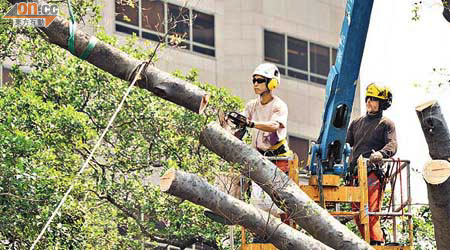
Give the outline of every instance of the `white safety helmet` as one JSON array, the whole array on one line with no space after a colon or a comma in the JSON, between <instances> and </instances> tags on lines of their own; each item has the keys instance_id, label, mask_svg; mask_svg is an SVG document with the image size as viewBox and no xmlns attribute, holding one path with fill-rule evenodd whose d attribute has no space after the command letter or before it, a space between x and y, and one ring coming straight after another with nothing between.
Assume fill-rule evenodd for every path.
<instances>
[{"instance_id":1,"label":"white safety helmet","mask_svg":"<svg viewBox=\"0 0 450 250\"><path fill-rule=\"evenodd\" d=\"M275 65L271 63L263 63L256 67L256 68L253 73L253 76L258 75L260 75L269 79L271 80L267 83L267 85L268 89L271 90L275 89L280 83L280 74L279 70L276 65Z\"/></svg>"}]
</instances>

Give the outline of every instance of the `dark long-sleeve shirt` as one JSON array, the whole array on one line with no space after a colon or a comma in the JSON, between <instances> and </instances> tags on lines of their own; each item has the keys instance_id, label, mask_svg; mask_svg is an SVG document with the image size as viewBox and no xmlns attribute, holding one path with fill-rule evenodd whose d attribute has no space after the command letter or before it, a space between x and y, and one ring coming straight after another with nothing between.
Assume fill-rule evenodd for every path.
<instances>
[{"instance_id":1,"label":"dark long-sleeve shirt","mask_svg":"<svg viewBox=\"0 0 450 250\"><path fill-rule=\"evenodd\" d=\"M347 143L349 143L352 148L352 152L350 158L350 166L355 166L360 155L364 157L368 158L372 152L372 150L381 152L384 158L392 157L397 151L397 143L395 127L394 123L389 119L382 116L382 112L376 115L367 115L359 118L351 122L347 136Z\"/></svg>"}]
</instances>

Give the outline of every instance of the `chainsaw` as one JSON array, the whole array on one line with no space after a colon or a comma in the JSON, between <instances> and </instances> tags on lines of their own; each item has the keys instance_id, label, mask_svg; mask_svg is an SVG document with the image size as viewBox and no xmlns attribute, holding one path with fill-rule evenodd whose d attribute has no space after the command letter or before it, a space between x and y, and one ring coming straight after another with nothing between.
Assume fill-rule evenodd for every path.
<instances>
[{"instance_id":1,"label":"chainsaw","mask_svg":"<svg viewBox=\"0 0 450 250\"><path fill-rule=\"evenodd\" d=\"M223 128L227 123L228 125L227 121L229 121L233 124L234 124L233 130L234 130L233 134L239 139L242 140L242 139L247 131L247 127L252 127L252 122L249 123L244 115L242 115L237 112L229 112L225 114L221 111L219 111L219 121Z\"/></svg>"}]
</instances>

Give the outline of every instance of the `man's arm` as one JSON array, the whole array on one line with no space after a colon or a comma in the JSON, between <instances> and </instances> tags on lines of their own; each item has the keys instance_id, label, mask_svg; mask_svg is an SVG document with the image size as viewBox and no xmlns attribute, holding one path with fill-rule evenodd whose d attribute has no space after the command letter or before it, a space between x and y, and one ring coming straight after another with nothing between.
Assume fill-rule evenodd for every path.
<instances>
[{"instance_id":1,"label":"man's arm","mask_svg":"<svg viewBox=\"0 0 450 250\"><path fill-rule=\"evenodd\" d=\"M255 121L250 125L257 129L267 132L276 132L279 128L284 128L287 121L288 110L286 105L285 104L281 104L274 108L272 117L271 121Z\"/></svg>"},{"instance_id":2,"label":"man's arm","mask_svg":"<svg viewBox=\"0 0 450 250\"><path fill-rule=\"evenodd\" d=\"M250 122L254 124L254 128L267 132L274 132L278 130L279 128L283 128L284 126L278 122L276 121L270 121L266 122Z\"/></svg>"},{"instance_id":3,"label":"man's arm","mask_svg":"<svg viewBox=\"0 0 450 250\"><path fill-rule=\"evenodd\" d=\"M354 144L354 121L352 121L349 127L346 140L346 143L349 143L352 148Z\"/></svg>"},{"instance_id":4,"label":"man's arm","mask_svg":"<svg viewBox=\"0 0 450 250\"><path fill-rule=\"evenodd\" d=\"M383 154L384 159L385 158L389 158L396 154L398 145L397 142L395 126L393 122L391 121L390 121L386 123L385 136L386 145L379 151Z\"/></svg>"}]
</instances>

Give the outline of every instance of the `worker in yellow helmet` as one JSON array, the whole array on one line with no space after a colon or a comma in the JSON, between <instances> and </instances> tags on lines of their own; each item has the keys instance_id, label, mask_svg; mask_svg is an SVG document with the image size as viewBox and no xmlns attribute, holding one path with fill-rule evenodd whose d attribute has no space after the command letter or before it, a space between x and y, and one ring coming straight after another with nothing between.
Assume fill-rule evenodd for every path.
<instances>
[{"instance_id":1,"label":"worker in yellow helmet","mask_svg":"<svg viewBox=\"0 0 450 250\"><path fill-rule=\"evenodd\" d=\"M355 185L355 180L353 179L356 175L355 167L357 166L357 160L360 155L370 159L367 172L368 178L369 212L378 212L382 204L382 184L384 176L382 159L391 157L397 152L397 144L395 126L391 120L383 116L383 111L390 107L392 103L392 92L386 87L382 87L372 83L366 89L365 99L367 111L366 115L351 122L347 136L347 141L353 149L350 158L350 183ZM381 245L384 241L378 216L370 216L369 223L370 237L372 245ZM355 216L355 220L362 235L364 235L364 229L359 220L359 216ZM359 210L359 204L351 204L354 211Z\"/></svg>"}]
</instances>

